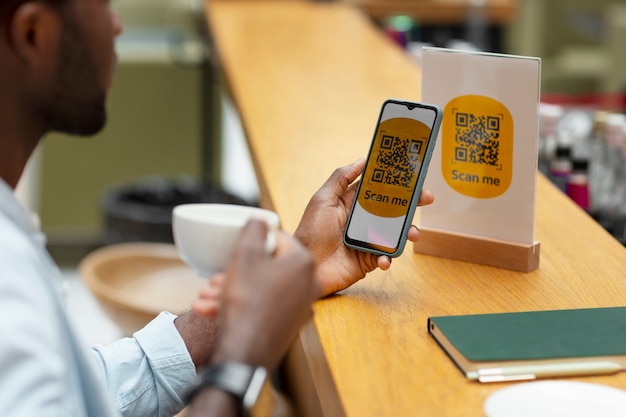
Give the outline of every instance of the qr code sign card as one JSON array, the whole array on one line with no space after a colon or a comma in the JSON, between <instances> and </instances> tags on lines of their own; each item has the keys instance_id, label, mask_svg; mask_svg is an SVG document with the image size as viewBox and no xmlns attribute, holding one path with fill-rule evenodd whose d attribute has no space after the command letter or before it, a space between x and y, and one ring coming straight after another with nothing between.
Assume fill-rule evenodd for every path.
<instances>
[{"instance_id":1,"label":"qr code sign card","mask_svg":"<svg viewBox=\"0 0 626 417\"><path fill-rule=\"evenodd\" d=\"M533 245L535 241L535 188L537 164L538 108L540 93L540 59L508 55L459 51L439 48L425 48L422 55L422 101L438 105L444 110L443 121L424 187L433 191L436 197L435 203L420 210L418 222L422 228L485 238L525 245Z\"/></svg>"}]
</instances>

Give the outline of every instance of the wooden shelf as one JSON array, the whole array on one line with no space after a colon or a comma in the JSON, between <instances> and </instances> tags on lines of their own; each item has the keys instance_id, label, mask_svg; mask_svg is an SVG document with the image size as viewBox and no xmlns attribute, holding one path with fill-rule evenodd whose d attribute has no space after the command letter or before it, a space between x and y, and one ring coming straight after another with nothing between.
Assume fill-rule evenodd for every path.
<instances>
[{"instance_id":1,"label":"wooden shelf","mask_svg":"<svg viewBox=\"0 0 626 417\"><path fill-rule=\"evenodd\" d=\"M467 0L342 0L348 3L352 3L362 9L369 15L376 19L382 19L391 15L402 14L410 15L421 24L457 24L462 23L466 20L471 8L471 1ZM516 0L487 0L484 11L486 20L492 24L503 25L511 22L515 15L517 8Z\"/></svg>"}]
</instances>

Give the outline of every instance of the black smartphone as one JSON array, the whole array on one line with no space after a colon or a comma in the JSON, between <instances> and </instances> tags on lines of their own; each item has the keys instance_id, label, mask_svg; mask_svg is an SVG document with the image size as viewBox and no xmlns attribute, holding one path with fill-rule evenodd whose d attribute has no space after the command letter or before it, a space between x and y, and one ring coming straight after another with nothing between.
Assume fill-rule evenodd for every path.
<instances>
[{"instance_id":1,"label":"black smartphone","mask_svg":"<svg viewBox=\"0 0 626 417\"><path fill-rule=\"evenodd\" d=\"M390 99L383 103L370 149L343 237L345 245L358 250L394 257L401 255L405 245L408 231L413 218L442 119L442 110L436 105L403 101Z\"/></svg>"}]
</instances>

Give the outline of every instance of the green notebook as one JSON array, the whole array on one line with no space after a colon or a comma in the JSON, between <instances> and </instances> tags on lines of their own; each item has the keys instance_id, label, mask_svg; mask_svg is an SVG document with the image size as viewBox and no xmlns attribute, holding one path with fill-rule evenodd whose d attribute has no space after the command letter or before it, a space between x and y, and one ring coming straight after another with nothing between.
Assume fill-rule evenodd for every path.
<instances>
[{"instance_id":1,"label":"green notebook","mask_svg":"<svg viewBox=\"0 0 626 417\"><path fill-rule=\"evenodd\" d=\"M537 378L605 374L617 372L626 368L626 307L542 311L435 317L428 318L428 330L468 379L486 382L533 379Z\"/></svg>"}]
</instances>

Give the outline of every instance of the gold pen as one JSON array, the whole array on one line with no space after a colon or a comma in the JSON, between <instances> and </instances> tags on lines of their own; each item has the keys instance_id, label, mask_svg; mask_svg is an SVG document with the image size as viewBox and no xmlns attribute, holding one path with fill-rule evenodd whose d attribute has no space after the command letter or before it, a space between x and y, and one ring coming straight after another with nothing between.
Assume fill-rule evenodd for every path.
<instances>
[{"instance_id":1,"label":"gold pen","mask_svg":"<svg viewBox=\"0 0 626 417\"><path fill-rule=\"evenodd\" d=\"M466 375L470 379L482 382L498 382L528 380L543 378L575 376L611 374L622 370L621 364L609 361L592 361L588 362L580 362L549 364L525 365L503 367L482 369L477 371L470 372Z\"/></svg>"}]
</instances>

